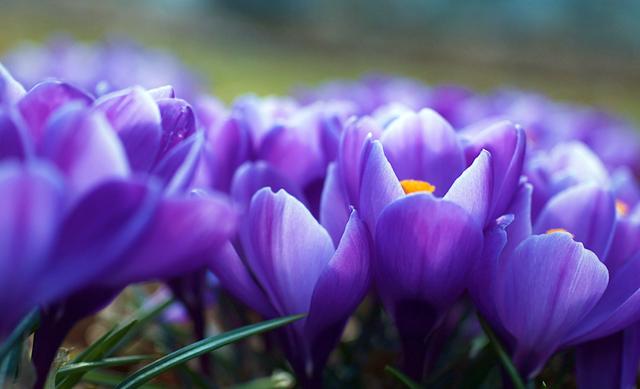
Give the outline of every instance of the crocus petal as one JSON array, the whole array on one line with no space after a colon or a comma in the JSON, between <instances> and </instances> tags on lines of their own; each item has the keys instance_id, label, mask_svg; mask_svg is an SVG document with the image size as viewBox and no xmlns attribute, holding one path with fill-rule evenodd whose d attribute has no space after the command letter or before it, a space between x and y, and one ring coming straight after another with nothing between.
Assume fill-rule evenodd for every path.
<instances>
[{"instance_id":1,"label":"crocus petal","mask_svg":"<svg viewBox=\"0 0 640 389\"><path fill-rule=\"evenodd\" d=\"M520 243L532 234L532 228L531 215L533 186L528 183L522 183L506 212L513 215L514 219L506 228L508 235L508 241L504 250L504 255L510 255Z\"/></svg>"},{"instance_id":2,"label":"crocus petal","mask_svg":"<svg viewBox=\"0 0 640 389\"><path fill-rule=\"evenodd\" d=\"M557 145L550 153L549 158L550 167L553 171L561 173L558 181L569 183L593 182L602 185L606 185L609 180L609 175L606 168L597 155L586 145L580 142L575 141L573 142L568 142Z\"/></svg>"},{"instance_id":3,"label":"crocus petal","mask_svg":"<svg viewBox=\"0 0 640 389\"><path fill-rule=\"evenodd\" d=\"M319 218L320 222L327 230L331 236L335 245L338 244L341 238L346 224L349 219L349 212L348 201L343 191L338 171L337 165L333 163L329 165L323 189L320 206L320 213Z\"/></svg>"},{"instance_id":4,"label":"crocus petal","mask_svg":"<svg viewBox=\"0 0 640 389\"><path fill-rule=\"evenodd\" d=\"M462 293L465 287L467 270L482 248L482 236L480 228L468 213L456 204L421 193L407 196L392 203L381 214L375 230L377 253L374 269L377 288L390 313L399 320L399 315L411 313L419 317L420 309L401 311L403 303L422 302L439 309L444 309L454 302Z\"/></svg>"},{"instance_id":5,"label":"crocus petal","mask_svg":"<svg viewBox=\"0 0 640 389\"><path fill-rule=\"evenodd\" d=\"M367 117L356 119L355 117L346 124L341 136L338 154L338 167L350 205L359 206L359 197L361 178L361 155L365 141L370 134L373 139L377 139L383 130L371 118Z\"/></svg>"},{"instance_id":6,"label":"crocus petal","mask_svg":"<svg viewBox=\"0 0 640 389\"><path fill-rule=\"evenodd\" d=\"M575 236L576 240L582 242L588 249L593 251L600 258L605 259L613 238L616 218L615 202L611 192L593 184L583 184L568 189L554 196L543 209L534 226L534 233L541 234L553 229L562 228Z\"/></svg>"},{"instance_id":7,"label":"crocus petal","mask_svg":"<svg viewBox=\"0 0 640 389\"><path fill-rule=\"evenodd\" d=\"M428 109L424 109L417 113L404 113L388 125L380 139L388 159L400 180L410 179L426 181L436 186L434 194L441 196L446 192L465 167L464 155L456 134L452 127L437 113Z\"/></svg>"},{"instance_id":8,"label":"crocus petal","mask_svg":"<svg viewBox=\"0 0 640 389\"><path fill-rule=\"evenodd\" d=\"M510 256L503 258L495 287L497 311L504 327L515 339L513 361L522 374L528 377L535 375L560 344L562 340L596 304L606 289L608 281L607 269L591 251L584 249L583 245L572 240L567 233L554 233L543 235L534 235L522 242Z\"/></svg>"},{"instance_id":9,"label":"crocus petal","mask_svg":"<svg viewBox=\"0 0 640 389\"><path fill-rule=\"evenodd\" d=\"M268 133L263 139L258 154L259 158L266 161L284 176L302 187L325 174L324 158L321 139L318 134L308 128L277 126Z\"/></svg>"},{"instance_id":10,"label":"crocus petal","mask_svg":"<svg viewBox=\"0 0 640 389\"><path fill-rule=\"evenodd\" d=\"M46 284L34 285L32 280L46 268L49 251L54 241L64 203L61 180L52 172L39 168L24 169L11 163L5 163L0 168L0 245L0 306L4 313L0 323L0 339L7 335L20 318L41 301L42 296L46 294L46 290L50 285Z\"/></svg>"},{"instance_id":11,"label":"crocus petal","mask_svg":"<svg viewBox=\"0 0 640 389\"><path fill-rule=\"evenodd\" d=\"M615 194L617 199L621 200L627 204L632 206L640 202L640 187L632 171L627 168L620 168L613 173L611 179L611 185Z\"/></svg>"},{"instance_id":12,"label":"crocus petal","mask_svg":"<svg viewBox=\"0 0 640 389\"><path fill-rule=\"evenodd\" d=\"M61 296L68 292L70 285L78 284L89 285L103 279L104 273L120 263L119 259L127 252L146 229L152 219L160 194L159 188L134 181L110 180L99 185L80 198L64 219L52 255L53 260L45 274L47 278L57 281L48 287L47 296Z\"/></svg>"},{"instance_id":13,"label":"crocus petal","mask_svg":"<svg viewBox=\"0 0 640 389\"><path fill-rule=\"evenodd\" d=\"M190 137L171 149L157 164L152 171L153 175L159 178L161 183L165 186L165 190L167 194L172 194L184 191L193 181L201 154L202 146L204 141L201 133L197 133L190 136Z\"/></svg>"},{"instance_id":14,"label":"crocus petal","mask_svg":"<svg viewBox=\"0 0 640 389\"><path fill-rule=\"evenodd\" d=\"M485 228L484 233L484 241L482 254L476 260L473 264L473 269L469 272L468 283L469 293L474 304L484 319L486 319L501 336L505 331L500 329L500 321L495 306L494 281L497 275L499 259L507 242L507 234L505 230L505 226L498 222L494 221Z\"/></svg>"},{"instance_id":15,"label":"crocus petal","mask_svg":"<svg viewBox=\"0 0 640 389\"><path fill-rule=\"evenodd\" d=\"M229 117L229 113L224 104L216 98L211 96L203 96L196 99L194 107L199 121L204 128L208 129L220 127L221 123Z\"/></svg>"},{"instance_id":16,"label":"crocus petal","mask_svg":"<svg viewBox=\"0 0 640 389\"><path fill-rule=\"evenodd\" d=\"M9 105L14 104L26 94L25 90L23 86L18 82L14 79L4 66L0 62L0 105L5 104Z\"/></svg>"},{"instance_id":17,"label":"crocus petal","mask_svg":"<svg viewBox=\"0 0 640 389\"><path fill-rule=\"evenodd\" d=\"M347 319L360 303L369 289L370 283L370 243L369 232L354 210L350 217L337 249L335 253L316 283L311 301L310 308L305 324L305 338L309 343L312 356L314 373L321 372L331 351L339 339Z\"/></svg>"},{"instance_id":18,"label":"crocus petal","mask_svg":"<svg viewBox=\"0 0 640 389\"><path fill-rule=\"evenodd\" d=\"M35 86L19 101L18 107L21 114L30 131L35 143L39 143L44 131L44 127L51 114L59 108L69 102L74 101L87 106L92 103L92 98L80 90L68 84L56 81L46 81Z\"/></svg>"},{"instance_id":19,"label":"crocus petal","mask_svg":"<svg viewBox=\"0 0 640 389\"><path fill-rule=\"evenodd\" d=\"M635 254L640 252L640 221L636 217L625 219L618 219L616 225L613 240L607 258L603 261L612 274L616 273L621 266Z\"/></svg>"},{"instance_id":20,"label":"crocus petal","mask_svg":"<svg viewBox=\"0 0 640 389\"><path fill-rule=\"evenodd\" d=\"M89 110L81 105L69 104L56 112L46 126L45 133L40 149L40 153L53 162L66 177L71 188L76 194L80 194L105 180L115 178L125 178L129 173L129 168L125 152L119 140L102 114Z\"/></svg>"},{"instance_id":21,"label":"crocus petal","mask_svg":"<svg viewBox=\"0 0 640 389\"><path fill-rule=\"evenodd\" d=\"M233 296L265 317L271 317L276 315L266 296L257 284L252 275L240 258L232 244L228 241L221 249L212 254L209 263L209 268L216 276L224 288L230 292Z\"/></svg>"},{"instance_id":22,"label":"crocus petal","mask_svg":"<svg viewBox=\"0 0 640 389\"><path fill-rule=\"evenodd\" d=\"M456 203L473 216L479 226L483 226L487 223L492 202L494 177L492 159L491 155L488 151L483 150L466 170L456 179L447 193L445 195L443 199Z\"/></svg>"},{"instance_id":23,"label":"crocus petal","mask_svg":"<svg viewBox=\"0 0 640 389\"><path fill-rule=\"evenodd\" d=\"M195 116L191 107L186 101L179 99L161 99L156 101L160 111L162 131L162 136L157 160L161 159L178 144L191 136L196 131Z\"/></svg>"},{"instance_id":24,"label":"crocus petal","mask_svg":"<svg viewBox=\"0 0 640 389\"><path fill-rule=\"evenodd\" d=\"M298 186L294 183L283 176L264 161L248 162L240 166L233 178L231 189L231 197L247 210L253 196L261 188L268 187L275 191L283 189L293 196L305 203L305 198Z\"/></svg>"},{"instance_id":25,"label":"crocus petal","mask_svg":"<svg viewBox=\"0 0 640 389\"><path fill-rule=\"evenodd\" d=\"M640 358L640 325L636 324L622 332L578 346L576 350L576 374L579 389L599 389L603 388L620 389L630 389L635 386Z\"/></svg>"},{"instance_id":26,"label":"crocus petal","mask_svg":"<svg viewBox=\"0 0 640 389\"><path fill-rule=\"evenodd\" d=\"M157 101L163 99L171 99L175 98L175 91L173 87L169 85L159 87L155 88L149 89L147 91L152 98Z\"/></svg>"},{"instance_id":27,"label":"crocus petal","mask_svg":"<svg viewBox=\"0 0 640 389\"><path fill-rule=\"evenodd\" d=\"M361 160L361 182L359 206L359 211L371 231L375 231L375 228L378 217L384 208L395 200L404 196L404 192L390 164L386 158L380 142L368 139L365 144L362 150Z\"/></svg>"},{"instance_id":28,"label":"crocus petal","mask_svg":"<svg viewBox=\"0 0 640 389\"><path fill-rule=\"evenodd\" d=\"M186 197L166 198L160 204L148 229L133 251L126 256L126 262L121 263L109 279L109 285L124 286L131 283L175 277L176 275L189 273L205 266L211 253L218 249L234 234L238 223L236 210L227 198L216 194L196 195Z\"/></svg>"},{"instance_id":29,"label":"crocus petal","mask_svg":"<svg viewBox=\"0 0 640 389\"><path fill-rule=\"evenodd\" d=\"M526 138L523 130L509 121L502 121L494 124L473 136L465 152L468 164L484 149L491 153L493 166L494 182L491 217L495 218L503 214L508 206L517 189L523 165L526 147Z\"/></svg>"},{"instance_id":30,"label":"crocus petal","mask_svg":"<svg viewBox=\"0 0 640 389\"><path fill-rule=\"evenodd\" d=\"M242 240L246 253L248 266L253 270L254 275L280 315L308 312L314 286L333 255L334 247L328 233L314 218L304 205L290 195L281 190L274 194L269 188L263 188L254 195L247 218L247 228L242 231Z\"/></svg>"},{"instance_id":31,"label":"crocus petal","mask_svg":"<svg viewBox=\"0 0 640 389\"><path fill-rule=\"evenodd\" d=\"M139 87L129 89L102 96L95 104L95 109L103 112L109 122L121 138L128 157L131 168L135 171L147 171L155 160L159 151L162 133L160 110L155 101L145 90Z\"/></svg>"},{"instance_id":32,"label":"crocus petal","mask_svg":"<svg viewBox=\"0 0 640 389\"><path fill-rule=\"evenodd\" d=\"M198 175L202 176L203 182L214 189L227 192L230 190L231 185L234 173L239 166L250 158L251 152L251 139L248 130L236 118L230 118L221 125L213 124L206 129L206 143Z\"/></svg>"},{"instance_id":33,"label":"crocus petal","mask_svg":"<svg viewBox=\"0 0 640 389\"><path fill-rule=\"evenodd\" d=\"M640 253L638 253L610 277L608 288L598 303L573 332L571 338L566 341L572 344L608 335L623 329L640 319L640 281L637 276L640 269Z\"/></svg>"},{"instance_id":34,"label":"crocus petal","mask_svg":"<svg viewBox=\"0 0 640 389\"><path fill-rule=\"evenodd\" d=\"M32 151L30 142L29 142L27 133L17 115L13 115L10 110L6 109L0 107L0 139L2 140L0 143L0 161L11 159L25 160Z\"/></svg>"}]
</instances>

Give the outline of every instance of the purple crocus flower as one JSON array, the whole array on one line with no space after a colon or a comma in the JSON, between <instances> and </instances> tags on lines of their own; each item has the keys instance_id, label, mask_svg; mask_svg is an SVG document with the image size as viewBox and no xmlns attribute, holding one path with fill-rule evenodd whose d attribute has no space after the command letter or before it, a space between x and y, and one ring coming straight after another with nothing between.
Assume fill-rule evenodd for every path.
<instances>
[{"instance_id":1,"label":"purple crocus flower","mask_svg":"<svg viewBox=\"0 0 640 389\"><path fill-rule=\"evenodd\" d=\"M373 217L380 209L365 209L371 206L377 208L375 197L380 191L363 192L364 181L378 178L366 178L365 163L367 150L362 148L366 138L378 139L394 175L400 181L405 191L426 190L440 197L449 191L453 183L484 149L490 152L494 160L490 169L487 185L491 186L492 193L488 194L488 207L485 214L476 214L478 223L482 228L487 221L501 215L513 194L517 185L524 160L525 146L524 134L517 126L505 121L492 123L482 130L459 136L443 118L432 110L425 109L419 112L404 110L383 127L380 123L373 119L366 117L349 122L342 134L337 154L337 164L329 168L321 204L320 221L328 228L335 240L346 222L348 205L352 205L359 209L373 232L375 228Z\"/></svg>"},{"instance_id":2,"label":"purple crocus flower","mask_svg":"<svg viewBox=\"0 0 640 389\"><path fill-rule=\"evenodd\" d=\"M617 202L613 192L592 182L571 186L552 197L544 206L531 227L531 189L523 185L506 216L485 234L485 247L480 265L476 265L471 281L470 292L480 312L493 326L511 351L516 365L525 377L533 377L539 372L548 358L560 348L577 345L579 377L589 377L588 369L594 367L600 345L618 360L605 362L598 370L601 379L610 379L612 383L629 376L622 367L636 363L639 356L632 343L626 344L624 351L619 339L629 330L632 334L640 316L640 306L637 301L640 291L640 285L633 276L640 254L637 246L638 222L628 216L626 203ZM596 340L610 335L609 340Z\"/></svg>"},{"instance_id":3,"label":"purple crocus flower","mask_svg":"<svg viewBox=\"0 0 640 389\"><path fill-rule=\"evenodd\" d=\"M247 206L253 194L262 187L269 186L275 190L285 189L302 201L316 214L328 163L334 159L342 124L351 113L350 106L337 102L321 102L302 108L289 99L263 98L248 96L236 101L229 112L225 112L216 101L209 100L199 106L200 116L206 117L206 138L204 151L198 168L196 184L231 193L242 205Z\"/></svg>"},{"instance_id":4,"label":"purple crocus flower","mask_svg":"<svg viewBox=\"0 0 640 389\"><path fill-rule=\"evenodd\" d=\"M179 96L190 100L201 94L201 76L197 75L169 53L146 48L134 42L121 39L111 39L93 43L79 42L67 37L58 36L51 39L45 44L40 46L33 43L24 43L6 55L3 61L19 82L29 88L48 78L53 78L61 80L83 89L94 95L98 96L137 85L147 88L155 88L172 84Z\"/></svg>"},{"instance_id":5,"label":"purple crocus flower","mask_svg":"<svg viewBox=\"0 0 640 389\"><path fill-rule=\"evenodd\" d=\"M242 226L240 241L235 247L229 244L221 256L211 262L211 269L225 287L237 298L266 317L303 313L307 313L307 317L284 330L283 341L288 359L304 387L317 387L321 382L323 368L330 353L338 341L347 319L365 296L370 284L370 240L364 223L354 210L337 247L333 243L328 233L315 219L302 203L282 190L274 193L268 188L263 188L254 195Z\"/></svg>"},{"instance_id":6,"label":"purple crocus flower","mask_svg":"<svg viewBox=\"0 0 640 389\"><path fill-rule=\"evenodd\" d=\"M509 203L520 174L525 146L522 131L508 122L499 123L465 141L465 147L451 126L432 110L423 110L418 113L403 112L383 129L374 121L366 118L353 122L345 129L338 154L338 165L330 168L321 208L321 220L332 232L334 239L344 222L344 213L350 203L358 209L375 239L374 274L377 291L398 329L405 358L405 371L415 377L421 376L426 350L426 340L443 319L445 314L466 289L466 273L483 248L483 227Z\"/></svg>"},{"instance_id":7,"label":"purple crocus flower","mask_svg":"<svg viewBox=\"0 0 640 389\"><path fill-rule=\"evenodd\" d=\"M224 196L199 192L189 196L184 192L195 169L199 150L193 115L189 106L181 100L169 98L172 93L169 87L149 92L136 88L104 96L96 102L85 93L64 83L50 81L39 84L25 94L4 70L1 74L0 131L4 140L0 156L5 213L3 232L5 255L0 258L3 274L15 274L3 284L3 306L11 314L0 325L0 336L4 337L22 314L38 306L43 307L41 326L36 335L33 356L39 376L38 385L42 385L57 348L72 325L80 319L106 305L122 288L132 283L173 277L200 269L223 243L235 233L236 209Z\"/></svg>"},{"instance_id":8,"label":"purple crocus flower","mask_svg":"<svg viewBox=\"0 0 640 389\"><path fill-rule=\"evenodd\" d=\"M184 100L173 98L173 88L165 87L149 91L136 87L106 95L95 101L88 94L67 84L56 81L46 81L37 85L12 105L8 105L2 110L7 130L12 129L15 139L21 139L25 151L38 158L46 158L56 165L79 193L103 179L105 174L122 177L135 173L157 177L168 192L184 191L191 183L199 156L202 137L196 129L195 117L191 108Z\"/></svg>"}]
</instances>

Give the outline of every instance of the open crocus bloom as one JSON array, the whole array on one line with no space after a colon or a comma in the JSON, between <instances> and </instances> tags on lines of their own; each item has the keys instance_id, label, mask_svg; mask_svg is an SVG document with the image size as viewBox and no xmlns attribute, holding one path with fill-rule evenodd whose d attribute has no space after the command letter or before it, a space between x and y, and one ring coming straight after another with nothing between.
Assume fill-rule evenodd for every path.
<instances>
[{"instance_id":1,"label":"open crocus bloom","mask_svg":"<svg viewBox=\"0 0 640 389\"><path fill-rule=\"evenodd\" d=\"M211 268L224 287L240 300L266 317L306 313L306 318L285 329L283 341L288 358L298 377L305 386L319 385L323 368L330 353L338 341L347 319L353 312L369 288L370 281L369 260L370 253L368 233L357 212L353 211L336 249L327 232L314 218L304 205L283 190L276 193L265 187L254 195L243 224L240 245L235 248L230 244L222 255L211 262ZM243 253L242 258L237 253Z\"/></svg>"},{"instance_id":2,"label":"open crocus bloom","mask_svg":"<svg viewBox=\"0 0 640 389\"><path fill-rule=\"evenodd\" d=\"M392 167L392 172L409 192L426 188L436 196L441 197L450 190L454 181L474 162L483 149L491 153L491 160L486 185L492 187L487 199L488 209L481 210L486 214L475 214L481 227L488 221L502 214L515 191L521 172L525 150L524 134L520 128L506 121L492 123L473 133L460 135L439 115L428 108L417 112L405 110L383 127L373 119L366 117L349 122L344 129L340 143L335 167L329 166L319 218L328 228L335 239L346 221L348 204L358 208L371 206L380 191L393 190L392 187L375 189L371 192L363 192L364 180L375 183L376 177L368 178L364 171L368 150L364 145L366 138L378 139L384 151L384 157ZM380 211L371 212L362 208L361 213L373 232L374 225L369 216Z\"/></svg>"},{"instance_id":3,"label":"open crocus bloom","mask_svg":"<svg viewBox=\"0 0 640 389\"><path fill-rule=\"evenodd\" d=\"M466 289L466 273L482 249L482 232L486 224L504 210L517 186L525 148L522 131L508 122L499 122L464 139L464 146L450 125L435 112L425 109L418 113L403 111L384 128L367 118L351 122L343 134L338 154L337 166L330 167L321 205L321 220L335 239L346 218L345 214L349 203L358 209L375 239L374 273L377 290L398 329L403 346L407 372L415 377L421 374L426 348L426 338L438 325L444 314Z\"/></svg>"}]
</instances>

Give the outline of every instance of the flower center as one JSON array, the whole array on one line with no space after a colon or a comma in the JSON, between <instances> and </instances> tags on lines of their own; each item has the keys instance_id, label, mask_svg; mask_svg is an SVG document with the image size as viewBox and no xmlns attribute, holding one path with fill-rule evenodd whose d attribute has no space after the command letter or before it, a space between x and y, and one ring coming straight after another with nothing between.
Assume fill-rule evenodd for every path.
<instances>
[{"instance_id":1,"label":"flower center","mask_svg":"<svg viewBox=\"0 0 640 389\"><path fill-rule=\"evenodd\" d=\"M424 181L416 180L412 180L404 180L400 181L400 183L405 193L405 194L409 194L419 192L425 192L432 193L435 191L436 187L428 182Z\"/></svg>"},{"instance_id":2,"label":"flower center","mask_svg":"<svg viewBox=\"0 0 640 389\"><path fill-rule=\"evenodd\" d=\"M574 237L574 235L565 229L563 228L551 228L546 231L546 234L558 233L562 233L570 235L573 239Z\"/></svg>"},{"instance_id":3,"label":"flower center","mask_svg":"<svg viewBox=\"0 0 640 389\"><path fill-rule=\"evenodd\" d=\"M626 216L629 212L629 205L625 202L621 200L616 200L615 202L615 206L616 212L618 216Z\"/></svg>"}]
</instances>

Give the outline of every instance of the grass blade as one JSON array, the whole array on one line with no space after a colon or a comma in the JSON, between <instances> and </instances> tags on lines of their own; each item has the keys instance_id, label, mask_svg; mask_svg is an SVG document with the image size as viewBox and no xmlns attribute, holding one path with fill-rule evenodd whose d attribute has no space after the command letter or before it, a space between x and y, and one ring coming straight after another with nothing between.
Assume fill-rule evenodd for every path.
<instances>
[{"instance_id":1,"label":"grass blade","mask_svg":"<svg viewBox=\"0 0 640 389\"><path fill-rule=\"evenodd\" d=\"M129 323L123 326L116 326L105 334L81 353L73 360L72 364L77 364L85 362L98 362L102 359L108 357L125 345L151 321L169 306L173 302L172 298L167 300L151 308L137 312ZM85 372L77 371L78 372L69 373L62 375L56 375L56 389L70 389L81 380Z\"/></svg>"},{"instance_id":2,"label":"grass blade","mask_svg":"<svg viewBox=\"0 0 640 389\"><path fill-rule=\"evenodd\" d=\"M109 356L109 351L136 325L137 321L133 321L121 327L116 327L108 332L77 356L72 363L75 364L83 362L94 362ZM74 373L69 373L64 376L59 377L56 373L56 389L71 389L81 380L84 373L82 372L78 372Z\"/></svg>"},{"instance_id":3,"label":"grass blade","mask_svg":"<svg viewBox=\"0 0 640 389\"><path fill-rule=\"evenodd\" d=\"M74 363L83 362L92 362L104 357L108 356L110 350L125 337L128 332L132 330L138 321L134 320L123 326L119 327L115 327L104 335L82 352L74 359Z\"/></svg>"},{"instance_id":4,"label":"grass blade","mask_svg":"<svg viewBox=\"0 0 640 389\"><path fill-rule=\"evenodd\" d=\"M63 378L71 374L78 373L85 373L91 370L99 368L128 365L155 358L153 356L145 355L137 355L133 356L129 356L107 358L94 362L88 362L70 363L57 370L57 378Z\"/></svg>"},{"instance_id":5,"label":"grass blade","mask_svg":"<svg viewBox=\"0 0 640 389\"><path fill-rule=\"evenodd\" d=\"M137 323L118 343L113 346L109 352L109 356L113 354L123 347L131 342L137 335L141 333L143 329L166 309L176 301L169 297L168 299L150 308L144 309L137 312L135 314L130 320L132 321L136 321Z\"/></svg>"},{"instance_id":6,"label":"grass blade","mask_svg":"<svg viewBox=\"0 0 640 389\"><path fill-rule=\"evenodd\" d=\"M86 382L98 385L105 388L110 387L112 388L117 386L121 382L124 380L125 376L121 374L110 371L100 369L92 370L87 372L83 378L83 381ZM165 386L157 384L145 384L140 387L140 389L167 389Z\"/></svg>"},{"instance_id":7,"label":"grass blade","mask_svg":"<svg viewBox=\"0 0 640 389\"><path fill-rule=\"evenodd\" d=\"M391 366L385 366L385 372L389 373L392 376L406 387L410 389L422 389L422 387L417 383L400 371Z\"/></svg>"},{"instance_id":8,"label":"grass blade","mask_svg":"<svg viewBox=\"0 0 640 389\"><path fill-rule=\"evenodd\" d=\"M504 349L497 337L488 324L485 319L478 315L478 319L493 348L510 378L514 388L517 389L526 389L526 386L520 375L511 360L507 353Z\"/></svg>"},{"instance_id":9,"label":"grass blade","mask_svg":"<svg viewBox=\"0 0 640 389\"><path fill-rule=\"evenodd\" d=\"M164 372L195 358L229 344L243 339L253 335L278 328L300 319L305 315L294 315L275 319L243 327L196 342L173 352L153 362L134 373L116 387L119 389L127 389L136 388Z\"/></svg>"}]
</instances>

